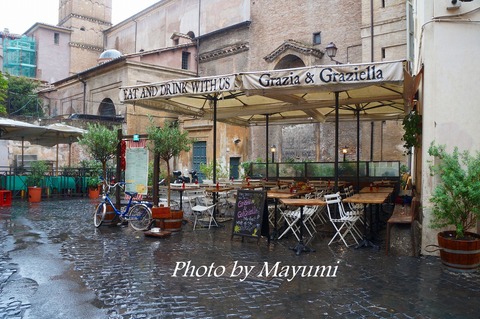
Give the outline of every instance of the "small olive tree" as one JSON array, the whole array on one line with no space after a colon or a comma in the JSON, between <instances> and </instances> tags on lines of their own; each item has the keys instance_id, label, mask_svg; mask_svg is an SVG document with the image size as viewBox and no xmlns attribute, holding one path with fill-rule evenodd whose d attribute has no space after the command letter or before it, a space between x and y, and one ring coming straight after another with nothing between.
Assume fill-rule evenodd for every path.
<instances>
[{"instance_id":1,"label":"small olive tree","mask_svg":"<svg viewBox=\"0 0 480 319\"><path fill-rule=\"evenodd\" d=\"M154 143L150 146L150 150L156 154L166 162L167 170L167 175L166 177L168 193L167 198L167 203L170 207L170 164L169 162L171 158L179 156L182 151L189 152L192 141L188 136L188 132L181 132L176 122L166 121L162 127L157 126L154 122L152 117L149 117L150 123L146 130L148 135L148 139Z\"/></svg>"},{"instance_id":2,"label":"small olive tree","mask_svg":"<svg viewBox=\"0 0 480 319\"><path fill-rule=\"evenodd\" d=\"M85 147L86 150L93 159L99 161L102 165L102 172L104 180L106 180L107 161L115 157L117 150L117 146L118 142L116 129L110 129L105 126L96 123L94 124L89 124L87 128L87 132L82 135L79 139L79 144Z\"/></svg>"},{"instance_id":3,"label":"small olive tree","mask_svg":"<svg viewBox=\"0 0 480 319\"><path fill-rule=\"evenodd\" d=\"M477 218L480 217L480 152L471 155L468 151L460 152L456 146L451 154L447 152L444 145L436 145L432 142L428 151L429 155L435 157L437 161L430 163L430 168L431 174L439 177L439 180L431 196L430 201L433 205L433 217L432 228L440 228L450 226L455 227L457 240L465 237L465 232L475 226Z\"/></svg>"}]
</instances>

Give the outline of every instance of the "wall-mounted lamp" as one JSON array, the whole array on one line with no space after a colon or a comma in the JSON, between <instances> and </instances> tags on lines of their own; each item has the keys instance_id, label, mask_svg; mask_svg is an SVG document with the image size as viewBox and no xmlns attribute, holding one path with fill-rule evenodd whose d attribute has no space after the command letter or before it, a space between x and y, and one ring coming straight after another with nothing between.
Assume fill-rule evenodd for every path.
<instances>
[{"instance_id":1,"label":"wall-mounted lamp","mask_svg":"<svg viewBox=\"0 0 480 319\"><path fill-rule=\"evenodd\" d=\"M342 151L343 157L343 161L346 161L346 154L348 154L348 152L349 148L346 146L344 146L341 151Z\"/></svg>"},{"instance_id":2,"label":"wall-mounted lamp","mask_svg":"<svg viewBox=\"0 0 480 319\"><path fill-rule=\"evenodd\" d=\"M342 63L334 59L333 59L336 55L338 49L337 49L336 45L332 42L331 42L326 46L325 50L327 55L332 61L336 62L336 64L342 64Z\"/></svg>"},{"instance_id":3,"label":"wall-mounted lamp","mask_svg":"<svg viewBox=\"0 0 480 319\"><path fill-rule=\"evenodd\" d=\"M274 163L274 156L276 151L276 147L277 146L273 145L272 144L271 149L272 163Z\"/></svg>"}]
</instances>

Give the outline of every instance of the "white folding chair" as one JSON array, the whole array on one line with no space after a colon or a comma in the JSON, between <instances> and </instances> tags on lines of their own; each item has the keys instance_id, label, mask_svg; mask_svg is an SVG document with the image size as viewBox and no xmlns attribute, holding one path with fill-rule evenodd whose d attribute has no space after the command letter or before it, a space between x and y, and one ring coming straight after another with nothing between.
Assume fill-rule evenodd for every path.
<instances>
[{"instance_id":1,"label":"white folding chair","mask_svg":"<svg viewBox=\"0 0 480 319\"><path fill-rule=\"evenodd\" d=\"M206 217L207 218L209 222L208 226L209 230L213 224L218 227L218 224L214 216L214 209L216 205L217 204L214 204L209 206L197 205L193 207L192 208L192 213L193 213L195 217L193 229L194 229L195 231L198 220L202 219Z\"/></svg>"},{"instance_id":2,"label":"white folding chair","mask_svg":"<svg viewBox=\"0 0 480 319\"><path fill-rule=\"evenodd\" d=\"M305 208L304 206L303 216L303 220L302 222L304 227L307 231L311 237L317 232L316 229L316 225L314 221L315 216L317 211L318 211L319 206L306 206Z\"/></svg>"},{"instance_id":3,"label":"white folding chair","mask_svg":"<svg viewBox=\"0 0 480 319\"><path fill-rule=\"evenodd\" d=\"M365 205L361 204L348 203L348 205L349 211L344 212L348 215L351 215L358 216L359 221L363 224L365 222L363 217L364 215L364 206ZM346 198L350 197L354 195L354 190L353 185L349 185L351 186L348 186L346 193L345 191ZM356 228L356 229L358 233L358 228Z\"/></svg>"},{"instance_id":4,"label":"white folding chair","mask_svg":"<svg viewBox=\"0 0 480 319\"><path fill-rule=\"evenodd\" d=\"M327 222L326 211L326 210L325 206L316 206L316 209L312 219L311 220L316 226L317 222L317 220L320 224L324 224ZM323 199L325 192L324 190L320 190L322 191L315 192L315 198Z\"/></svg>"},{"instance_id":5,"label":"white folding chair","mask_svg":"<svg viewBox=\"0 0 480 319\"><path fill-rule=\"evenodd\" d=\"M196 205L198 205L209 206L213 204L213 199L207 192L203 191L202 193L197 194L198 196L197 195L195 199Z\"/></svg>"},{"instance_id":6,"label":"white folding chair","mask_svg":"<svg viewBox=\"0 0 480 319\"><path fill-rule=\"evenodd\" d=\"M292 232L297 239L297 240L301 240L297 232L298 227L296 225L297 223L300 219L300 209L298 209L291 211L292 210L287 210L281 213L285 222L286 222L288 226L287 227L284 231L278 238L279 239L280 239L290 231L292 231Z\"/></svg>"},{"instance_id":7,"label":"white folding chair","mask_svg":"<svg viewBox=\"0 0 480 319\"><path fill-rule=\"evenodd\" d=\"M335 230L335 234L334 235L328 244L329 245L338 237L347 247L351 245L347 244L346 238L349 233L357 245L358 242L354 232L360 237L360 234L358 234L354 227L355 223L357 222L359 217L354 215L348 215L345 211L340 193L324 195L326 204L329 218Z\"/></svg>"}]
</instances>

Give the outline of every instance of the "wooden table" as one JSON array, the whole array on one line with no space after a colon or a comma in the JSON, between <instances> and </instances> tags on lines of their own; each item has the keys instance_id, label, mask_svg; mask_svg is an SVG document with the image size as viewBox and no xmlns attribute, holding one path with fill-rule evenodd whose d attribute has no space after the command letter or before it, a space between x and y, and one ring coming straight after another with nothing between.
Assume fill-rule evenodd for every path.
<instances>
[{"instance_id":1,"label":"wooden table","mask_svg":"<svg viewBox=\"0 0 480 319\"><path fill-rule=\"evenodd\" d=\"M360 190L359 193L391 193L395 190L394 189L393 187L378 187L374 186L371 191L370 188L371 187L365 187Z\"/></svg>"},{"instance_id":2,"label":"wooden table","mask_svg":"<svg viewBox=\"0 0 480 319\"><path fill-rule=\"evenodd\" d=\"M262 188L263 190L263 184L261 183L251 183L245 184L245 183L241 185L241 188L244 189L253 189L251 190L258 188Z\"/></svg>"},{"instance_id":3,"label":"wooden table","mask_svg":"<svg viewBox=\"0 0 480 319\"><path fill-rule=\"evenodd\" d=\"M366 204L376 205L376 214L378 219L380 205L384 203L390 195L390 193L384 192L369 192L367 193L359 193L347 198L343 199L343 202L348 203L359 204L368 205ZM365 247L370 246L378 249L378 246L369 241L367 237L367 227L366 223L367 219L366 212L366 207L364 208L364 237L362 241L358 244L356 248ZM372 214L370 214L370 234L372 234Z\"/></svg>"},{"instance_id":4,"label":"wooden table","mask_svg":"<svg viewBox=\"0 0 480 319\"><path fill-rule=\"evenodd\" d=\"M317 181L319 180L313 180L315 181L310 181L307 183L317 188L326 189L332 189L335 185L335 181L333 180L323 180ZM343 187L347 185L347 182L342 181L338 181L338 188Z\"/></svg>"},{"instance_id":5,"label":"wooden table","mask_svg":"<svg viewBox=\"0 0 480 319\"><path fill-rule=\"evenodd\" d=\"M394 187L398 182L399 181L383 180L381 181L375 181L372 183L376 186L385 187Z\"/></svg>"},{"instance_id":6,"label":"wooden table","mask_svg":"<svg viewBox=\"0 0 480 319\"><path fill-rule=\"evenodd\" d=\"M182 206L183 200L183 192L187 190L195 190L199 189L199 186L195 184L188 184L188 187L187 184L183 187L183 185L182 184L178 185L178 186L174 184L170 184L170 190L177 191L180 193L180 202L179 207L180 205L180 210L183 210L183 204Z\"/></svg>"},{"instance_id":7,"label":"wooden table","mask_svg":"<svg viewBox=\"0 0 480 319\"><path fill-rule=\"evenodd\" d=\"M207 192L211 192L213 195L213 199L214 205L217 201L217 194L222 192L226 192L236 189L233 187L229 187L222 186L220 187L209 187L205 188L206 193ZM218 211L218 205L217 204L214 209L214 216L215 218ZM228 202L225 203L228 204Z\"/></svg>"},{"instance_id":8,"label":"wooden table","mask_svg":"<svg viewBox=\"0 0 480 319\"><path fill-rule=\"evenodd\" d=\"M215 193L226 192L235 189L232 187L225 187L221 186L223 187L211 187L205 188L205 191L208 192Z\"/></svg>"},{"instance_id":9,"label":"wooden table","mask_svg":"<svg viewBox=\"0 0 480 319\"><path fill-rule=\"evenodd\" d=\"M311 199L299 198L288 198L284 199L280 199L281 202L286 205L300 207L300 239L297 245L291 248L293 250L296 252L296 255L300 255L301 252L314 252L315 250L306 246L303 240L303 210L304 206L321 206L326 205L325 201L321 199L315 198Z\"/></svg>"}]
</instances>

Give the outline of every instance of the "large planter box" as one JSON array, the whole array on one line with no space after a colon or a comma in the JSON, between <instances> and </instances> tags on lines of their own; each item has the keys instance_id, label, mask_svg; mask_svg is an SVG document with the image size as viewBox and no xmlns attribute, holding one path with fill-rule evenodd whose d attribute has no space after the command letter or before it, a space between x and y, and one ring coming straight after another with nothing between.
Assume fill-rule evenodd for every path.
<instances>
[{"instance_id":1,"label":"large planter box","mask_svg":"<svg viewBox=\"0 0 480 319\"><path fill-rule=\"evenodd\" d=\"M154 207L150 210L152 210L152 218L155 219L162 219L171 218L171 214L170 207Z\"/></svg>"},{"instance_id":2,"label":"large planter box","mask_svg":"<svg viewBox=\"0 0 480 319\"><path fill-rule=\"evenodd\" d=\"M177 232L181 230L183 222L183 211L172 211L171 210L169 218L165 218L155 219L155 226L167 231L173 232Z\"/></svg>"},{"instance_id":3,"label":"large planter box","mask_svg":"<svg viewBox=\"0 0 480 319\"><path fill-rule=\"evenodd\" d=\"M104 220L102 224L102 225L107 226L113 226L119 223L120 221L119 217L118 216L114 211L112 206L107 205L106 208L106 212Z\"/></svg>"},{"instance_id":4,"label":"large planter box","mask_svg":"<svg viewBox=\"0 0 480 319\"><path fill-rule=\"evenodd\" d=\"M476 271L480 264L480 235L475 233L465 232L465 236L470 236L471 239L462 240L458 239L455 239L455 231L446 231L438 233L437 237L440 248L440 256L443 264L452 270L469 272L470 271Z\"/></svg>"}]
</instances>

